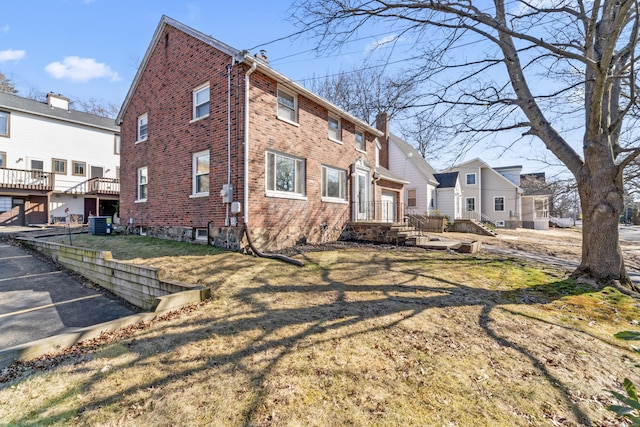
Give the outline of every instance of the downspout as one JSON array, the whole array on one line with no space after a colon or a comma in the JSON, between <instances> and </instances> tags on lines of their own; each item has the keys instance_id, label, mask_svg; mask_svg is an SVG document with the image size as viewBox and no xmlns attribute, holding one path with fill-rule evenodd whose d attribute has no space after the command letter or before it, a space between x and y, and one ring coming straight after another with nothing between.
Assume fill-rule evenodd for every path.
<instances>
[{"instance_id":1,"label":"downspout","mask_svg":"<svg viewBox=\"0 0 640 427\"><path fill-rule=\"evenodd\" d=\"M244 222L246 228L249 223L249 206L248 208L249 200L249 102L250 76L255 70L258 64L254 61L251 67L247 71L245 75L245 110L244 125L245 129L244 136Z\"/></svg>"},{"instance_id":2,"label":"downspout","mask_svg":"<svg viewBox=\"0 0 640 427\"><path fill-rule=\"evenodd\" d=\"M234 59L232 59L232 63L226 66L228 77L228 98L227 107L228 111L227 118L227 155L228 153L227 164L228 168L227 175L227 188L230 188L231 184L231 71L233 64ZM225 225L227 228L230 224L230 203L226 203L226 208Z\"/></svg>"}]
</instances>

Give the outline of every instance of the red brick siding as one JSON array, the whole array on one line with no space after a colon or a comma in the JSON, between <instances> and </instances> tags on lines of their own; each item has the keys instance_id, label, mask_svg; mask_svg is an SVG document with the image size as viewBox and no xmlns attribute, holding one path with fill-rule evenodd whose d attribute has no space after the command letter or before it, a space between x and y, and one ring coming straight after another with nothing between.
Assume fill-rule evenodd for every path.
<instances>
[{"instance_id":1,"label":"red brick siding","mask_svg":"<svg viewBox=\"0 0 640 427\"><path fill-rule=\"evenodd\" d=\"M174 28L167 26L149 60L123 117L121 129L121 219L126 223L132 217L134 224L150 227L202 227L211 222L214 227L225 226L226 207L218 194L227 179L227 66L232 62L230 57ZM338 238L342 224L350 219L351 204L321 202L321 168L323 164L347 170L349 200L351 194L350 165L362 156L373 167L375 163L375 136L366 132L366 154L355 150L354 124L341 119L343 145L328 140L327 109L300 95L298 101L299 127L277 119L277 81L256 70L250 77L249 228L256 246L264 250L275 249L291 245L302 238L312 242ZM268 149L303 158L306 162L306 200L265 197L265 153ZM247 67L243 64L233 66L231 84L231 159L234 200L244 203L244 113L244 78ZM192 182L192 153L210 149L211 164L209 197L190 198ZM208 81L210 85L210 116L192 124L192 90ZM138 167L148 167L148 202L136 203ZM137 133L137 117L147 113L149 136L146 141L135 144ZM244 222L244 205L238 218L239 223Z\"/></svg>"},{"instance_id":2,"label":"red brick siding","mask_svg":"<svg viewBox=\"0 0 640 427\"><path fill-rule=\"evenodd\" d=\"M125 221L132 217L135 224L151 226L184 226L203 227L210 221L224 224L226 206L221 203L220 190L227 179L227 65L231 63L230 57L172 27L167 26L147 65L123 118L121 144L121 218ZM192 191L192 153L209 149L211 166L209 197L190 198ZM193 89L207 82L210 84L210 117L192 123L192 103ZM135 203L137 190L137 169L144 166L148 168L148 199L146 203ZM137 132L137 117L148 113L149 136L146 141L136 144ZM242 167L238 145L234 140L231 163L234 167L234 177L237 178L238 166ZM240 131L236 128L241 114L233 110L231 135L238 139ZM238 97L238 71L232 75L232 96Z\"/></svg>"}]
</instances>

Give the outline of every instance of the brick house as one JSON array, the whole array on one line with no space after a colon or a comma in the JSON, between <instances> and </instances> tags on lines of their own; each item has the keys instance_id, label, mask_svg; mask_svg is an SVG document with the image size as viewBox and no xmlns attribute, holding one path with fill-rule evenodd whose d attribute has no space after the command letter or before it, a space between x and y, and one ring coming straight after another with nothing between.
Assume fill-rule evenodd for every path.
<instances>
[{"instance_id":1,"label":"brick house","mask_svg":"<svg viewBox=\"0 0 640 427\"><path fill-rule=\"evenodd\" d=\"M336 240L349 221L397 221L403 201L403 182L378 164L382 132L333 105L271 68L264 54L254 55L236 49L163 15L116 120L121 126L121 220L134 232L179 240L200 240L231 249L240 249L245 224L252 241L262 250L277 250L304 241L312 243Z\"/></svg>"}]
</instances>

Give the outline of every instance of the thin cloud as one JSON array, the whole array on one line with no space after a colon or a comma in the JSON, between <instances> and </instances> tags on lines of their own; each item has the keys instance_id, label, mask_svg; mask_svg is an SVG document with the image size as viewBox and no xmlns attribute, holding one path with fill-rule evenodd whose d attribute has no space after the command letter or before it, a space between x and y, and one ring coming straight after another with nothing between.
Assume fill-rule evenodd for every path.
<instances>
[{"instance_id":1,"label":"thin cloud","mask_svg":"<svg viewBox=\"0 0 640 427\"><path fill-rule=\"evenodd\" d=\"M7 24L6 24L0 28L0 32L7 34L10 30L10 26Z\"/></svg>"},{"instance_id":2,"label":"thin cloud","mask_svg":"<svg viewBox=\"0 0 640 427\"><path fill-rule=\"evenodd\" d=\"M185 6L187 7L189 20L193 21L198 19L199 18L201 14L200 12L200 8L193 4L189 3Z\"/></svg>"},{"instance_id":3,"label":"thin cloud","mask_svg":"<svg viewBox=\"0 0 640 427\"><path fill-rule=\"evenodd\" d=\"M373 51L390 43L395 43L393 42L399 41L399 37L397 34L393 34L384 37L380 39L374 41L370 43L365 47L365 52L369 52Z\"/></svg>"},{"instance_id":4,"label":"thin cloud","mask_svg":"<svg viewBox=\"0 0 640 427\"><path fill-rule=\"evenodd\" d=\"M117 72L113 71L109 66L103 63L98 63L94 58L81 58L77 56L70 56L64 58L62 62L54 62L47 65L44 69L48 74L57 79L67 79L76 82L86 82L93 79L100 78L107 78L111 81L118 81L121 79Z\"/></svg>"},{"instance_id":5,"label":"thin cloud","mask_svg":"<svg viewBox=\"0 0 640 427\"><path fill-rule=\"evenodd\" d=\"M11 61L18 61L26 57L26 51L22 50L13 50L9 49L9 50L0 51L0 63Z\"/></svg>"}]
</instances>

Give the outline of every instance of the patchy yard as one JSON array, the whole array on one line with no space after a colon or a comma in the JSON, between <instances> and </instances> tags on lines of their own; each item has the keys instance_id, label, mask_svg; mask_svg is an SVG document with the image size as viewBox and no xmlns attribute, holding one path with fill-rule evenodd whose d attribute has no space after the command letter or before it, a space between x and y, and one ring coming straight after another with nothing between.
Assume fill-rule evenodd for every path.
<instances>
[{"instance_id":1,"label":"patchy yard","mask_svg":"<svg viewBox=\"0 0 640 427\"><path fill-rule=\"evenodd\" d=\"M173 279L211 286L215 296L210 302L98 340L67 353L3 371L0 386L0 420L10 425L126 425L377 426L621 426L604 407L614 402L604 389L619 389L625 375L640 384L635 357L627 344L611 337L617 331L636 328L640 315L638 302L610 288L595 290L567 279L566 271L486 254L476 256L369 245L296 255L307 263L303 269L279 262L202 248L190 252L189 244L178 244L180 256L154 239L88 236L75 244L111 246L115 257L164 268Z\"/></svg>"}]
</instances>

